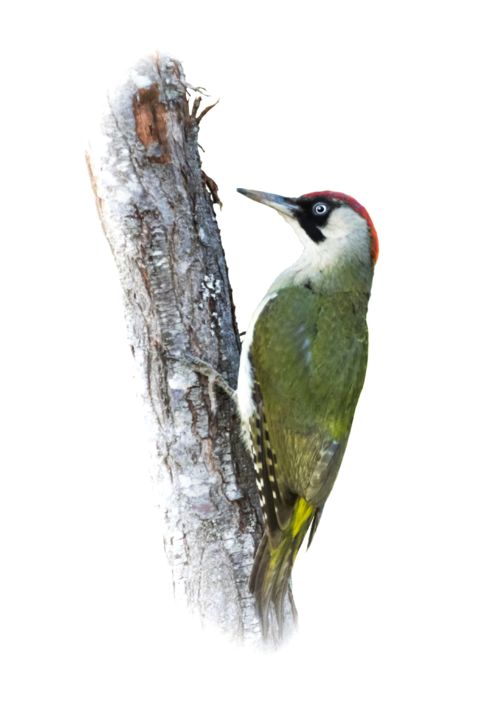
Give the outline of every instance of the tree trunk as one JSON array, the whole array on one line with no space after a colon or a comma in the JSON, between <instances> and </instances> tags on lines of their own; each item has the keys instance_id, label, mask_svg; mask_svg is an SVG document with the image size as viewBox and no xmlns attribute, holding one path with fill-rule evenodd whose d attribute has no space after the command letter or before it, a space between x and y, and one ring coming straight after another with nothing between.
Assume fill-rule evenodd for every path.
<instances>
[{"instance_id":1,"label":"tree trunk","mask_svg":"<svg viewBox=\"0 0 480 720\"><path fill-rule=\"evenodd\" d=\"M202 172L198 151L199 97L189 109L186 84L180 64L171 58L146 58L133 67L123 85L110 94L99 134L91 141L87 158L101 221L117 265L123 290L131 349L137 364L141 390L152 432L156 462L155 474L160 489L165 551L172 569L175 595L200 614L202 621L213 622L231 636L255 643L260 642L261 632L254 601L248 589L248 579L262 527L252 464L243 446L234 402L188 363L188 355L205 360L235 387L240 347L225 259L213 208L217 189Z\"/></svg>"}]
</instances>

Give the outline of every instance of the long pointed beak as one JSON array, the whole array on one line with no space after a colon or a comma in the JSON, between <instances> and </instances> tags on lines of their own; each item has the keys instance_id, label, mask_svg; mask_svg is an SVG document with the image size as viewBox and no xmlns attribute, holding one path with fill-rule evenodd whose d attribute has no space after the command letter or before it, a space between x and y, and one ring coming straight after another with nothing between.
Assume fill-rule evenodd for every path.
<instances>
[{"instance_id":1,"label":"long pointed beak","mask_svg":"<svg viewBox=\"0 0 480 720\"><path fill-rule=\"evenodd\" d=\"M253 200L273 208L279 212L288 216L294 216L295 213L299 208L294 198L290 198L264 192L241 188L237 188L238 192Z\"/></svg>"}]
</instances>

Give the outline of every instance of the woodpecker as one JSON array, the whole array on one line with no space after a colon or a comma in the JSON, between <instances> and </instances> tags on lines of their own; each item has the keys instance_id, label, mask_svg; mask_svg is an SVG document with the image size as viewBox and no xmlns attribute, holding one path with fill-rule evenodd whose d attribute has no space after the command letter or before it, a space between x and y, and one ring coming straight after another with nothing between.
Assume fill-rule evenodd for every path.
<instances>
[{"instance_id":1,"label":"woodpecker","mask_svg":"<svg viewBox=\"0 0 480 720\"><path fill-rule=\"evenodd\" d=\"M368 347L368 334L366 317L378 247L377 234L367 210L349 195L333 191L314 192L294 198L238 188L238 192L279 212L297 234L303 247L300 257L276 278L255 312L242 344L237 391L238 408L244 437L253 460L264 523L264 532L256 552L249 587L255 597L264 633L268 632L272 608L280 636L283 624L285 596L289 592L292 567L298 551L308 531L310 545L341 464L366 371Z\"/></svg>"}]
</instances>

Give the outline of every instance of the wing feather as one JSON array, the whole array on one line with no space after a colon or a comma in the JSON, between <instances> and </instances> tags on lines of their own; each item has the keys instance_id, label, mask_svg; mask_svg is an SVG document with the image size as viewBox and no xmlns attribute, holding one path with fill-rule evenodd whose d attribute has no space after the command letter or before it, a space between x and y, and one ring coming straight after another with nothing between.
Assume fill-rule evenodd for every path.
<instances>
[{"instance_id":1,"label":"wing feather","mask_svg":"<svg viewBox=\"0 0 480 720\"><path fill-rule=\"evenodd\" d=\"M271 536L273 536L275 532L284 528L288 523L291 513L291 504L286 502L280 491L277 478L277 457L271 443L269 430L260 385L254 378L253 389L253 400L255 411L250 420L250 434L252 445L254 462L261 505L265 522Z\"/></svg>"}]
</instances>

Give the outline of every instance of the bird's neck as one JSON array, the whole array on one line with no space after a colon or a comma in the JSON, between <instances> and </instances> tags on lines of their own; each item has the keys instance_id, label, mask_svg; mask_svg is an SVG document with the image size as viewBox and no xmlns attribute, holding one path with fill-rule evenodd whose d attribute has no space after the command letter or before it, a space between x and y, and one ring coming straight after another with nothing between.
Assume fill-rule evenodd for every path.
<instances>
[{"instance_id":1,"label":"bird's neck","mask_svg":"<svg viewBox=\"0 0 480 720\"><path fill-rule=\"evenodd\" d=\"M269 293L278 291L284 288L294 286L305 286L314 291L327 294L341 292L361 292L370 293L373 274L373 263L368 245L352 243L350 238L346 237L342 240L330 243L326 242L317 245L310 241L304 245L304 249L298 260L279 275L270 288Z\"/></svg>"}]
</instances>

